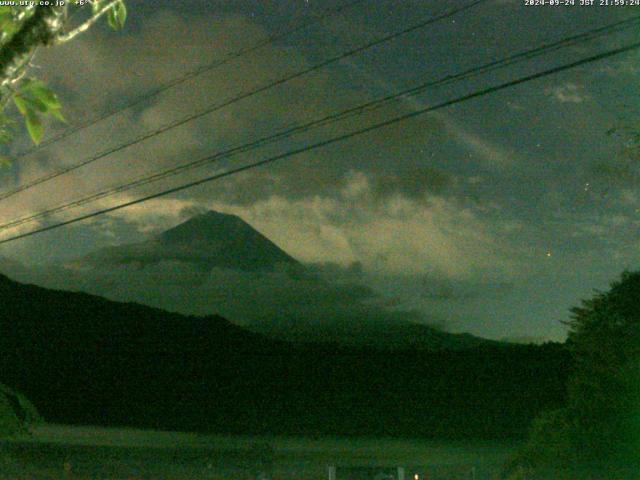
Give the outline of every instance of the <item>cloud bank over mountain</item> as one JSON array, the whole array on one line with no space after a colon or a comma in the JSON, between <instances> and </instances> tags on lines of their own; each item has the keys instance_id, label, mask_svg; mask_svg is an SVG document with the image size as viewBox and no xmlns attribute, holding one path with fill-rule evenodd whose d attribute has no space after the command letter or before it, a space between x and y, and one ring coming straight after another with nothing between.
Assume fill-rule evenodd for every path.
<instances>
[{"instance_id":1,"label":"cloud bank over mountain","mask_svg":"<svg viewBox=\"0 0 640 480\"><path fill-rule=\"evenodd\" d=\"M638 71L623 59L586 71L575 71L487 96L282 161L70 227L0 247L0 254L30 264L64 262L106 247L143 242L198 212L211 209L239 215L299 262L363 266L363 283L403 309L420 311L426 318L447 317L447 326L501 339L507 333L564 339L568 309L596 288L604 288L622 269L637 267L638 168L619 154L625 138L605 134L614 125L636 122L625 109L634 102ZM236 103L2 201L0 224L249 142L263 136L391 94L431 79L438 79L547 42L561 32L549 29L548 12L526 11L527 29L522 29L523 10L513 2L513 7L458 14L455 23L441 22ZM199 1L169 2L140 2L131 12L126 29L115 35L104 26L93 29L69 45L38 52L38 74L58 92L71 125L82 125L168 81L291 27L339 3L222 1L215 12ZM416 22L416 15L426 16L455 5L428 5L423 2L395 2L393 10L353 8L191 80L0 170L0 187L4 191L83 160L367 42ZM0 234L5 237L128 201L234 167L276 155L442 101L511 77L510 70L462 83L452 83L321 128L175 177ZM560 10L553 14L570 35L620 19L624 11L583 9L568 16ZM549 65L584 54L577 46L557 54ZM12 144L13 153L29 146L27 137ZM53 123L48 131L54 134L67 127ZM611 36L602 49L619 41ZM459 41L451 44L452 28Z\"/></svg>"}]
</instances>

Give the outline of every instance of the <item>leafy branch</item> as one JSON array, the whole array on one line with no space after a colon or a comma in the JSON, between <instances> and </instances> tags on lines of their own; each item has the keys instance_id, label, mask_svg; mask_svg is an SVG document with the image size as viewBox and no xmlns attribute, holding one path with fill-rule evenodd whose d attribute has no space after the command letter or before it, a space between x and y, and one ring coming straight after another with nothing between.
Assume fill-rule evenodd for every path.
<instances>
[{"instance_id":1,"label":"leafy branch","mask_svg":"<svg viewBox=\"0 0 640 480\"><path fill-rule=\"evenodd\" d=\"M125 4L123 0L112 0L110 1L96 1L92 2L92 16L84 22L67 33L60 35L56 38L57 43L63 43L71 40L91 27L103 16L107 13L108 25L115 30L123 28L126 20L127 12Z\"/></svg>"},{"instance_id":2,"label":"leafy branch","mask_svg":"<svg viewBox=\"0 0 640 480\"><path fill-rule=\"evenodd\" d=\"M0 143L7 143L11 138L11 124L4 112L12 100L18 111L24 118L26 128L33 142L38 144L44 135L43 117L51 116L61 121L65 121L61 111L61 104L56 94L41 81L27 75L33 57L39 47L56 45L70 41L93 26L99 19L105 16L110 27L115 30L123 28L127 17L127 12L124 0L93 0L90 15L77 26L69 28L67 20L84 11L81 6L71 7L67 5L43 5L24 7L0 6ZM68 16L68 8L74 8L74 15Z\"/></svg>"}]
</instances>

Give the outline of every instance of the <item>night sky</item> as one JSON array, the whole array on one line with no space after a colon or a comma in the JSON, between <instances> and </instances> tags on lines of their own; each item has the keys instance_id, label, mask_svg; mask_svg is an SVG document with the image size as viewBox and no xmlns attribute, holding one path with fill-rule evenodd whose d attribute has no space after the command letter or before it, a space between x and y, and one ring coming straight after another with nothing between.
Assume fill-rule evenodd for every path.
<instances>
[{"instance_id":1,"label":"night sky","mask_svg":"<svg viewBox=\"0 0 640 480\"><path fill-rule=\"evenodd\" d=\"M357 281L378 291L387 306L421 312L422 321L493 338L564 339L568 309L597 288L604 288L624 269L638 269L638 228L640 224L640 167L623 154L627 137L606 133L613 128L637 126L640 67L637 51L504 90L254 170L75 225L1 246L0 255L30 264L60 262L107 245L136 241L180 223L196 212L210 209L239 215L291 255L307 264L335 263L336 272L359 272ZM0 222L6 222L252 139L416 85L639 14L640 8L600 7L529 7L521 0L494 0L250 98L1 202ZM79 125L172 79L343 3L338 1L152 1L128 0L129 18L124 31L112 32L104 24L66 45L38 52L33 71L58 91L70 125ZM247 91L463 3L455 1L368 0L296 34L193 79L137 107L13 163L0 172L0 188L9 189L242 92ZM440 87L354 118L48 219L52 222L115 204L235 166L254 161L489 86L639 40L638 27L481 76ZM21 135L12 147L14 155L29 145ZM34 228L36 223L1 234L6 236ZM47 134L63 131L64 125L51 123Z\"/></svg>"}]
</instances>

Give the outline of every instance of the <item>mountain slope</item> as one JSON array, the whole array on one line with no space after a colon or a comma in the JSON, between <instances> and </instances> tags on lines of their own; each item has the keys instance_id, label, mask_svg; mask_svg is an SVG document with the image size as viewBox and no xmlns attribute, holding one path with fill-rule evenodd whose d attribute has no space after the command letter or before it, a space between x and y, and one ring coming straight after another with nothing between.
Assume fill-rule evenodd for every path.
<instances>
[{"instance_id":1,"label":"mountain slope","mask_svg":"<svg viewBox=\"0 0 640 480\"><path fill-rule=\"evenodd\" d=\"M246 331L219 317L188 317L134 304L118 303L85 294L49 290L29 285L21 285L0 275L0 380L26 394L48 421L61 423L133 426L173 430L200 430L230 433L314 435L371 435L446 438L499 438L523 436L532 418L542 410L558 408L563 402L568 357L560 346L485 347L454 352L393 351L365 348L346 348L333 345L298 345L276 341Z\"/></svg>"},{"instance_id":2,"label":"mountain slope","mask_svg":"<svg viewBox=\"0 0 640 480\"><path fill-rule=\"evenodd\" d=\"M226 268L247 271L273 270L282 267L299 267L298 262L251 226L235 215L210 211L193 218L145 242L111 247L99 250L76 262L75 265L100 267L118 265L134 264L144 266L166 261L178 261L193 264L205 270L216 268Z\"/></svg>"},{"instance_id":3,"label":"mountain slope","mask_svg":"<svg viewBox=\"0 0 640 480\"><path fill-rule=\"evenodd\" d=\"M487 339L468 334L460 334L443 331L432 326L415 322L404 318L407 314L400 314L396 312L364 311L358 315L354 314L341 319L334 318L320 319L314 322L305 322L304 318L288 317L280 317L277 322L263 322L247 325L246 329L280 340L295 342L318 342L333 343L347 347L366 347L389 350L397 350L414 349L434 352L444 350L461 350L486 346L499 346L500 342Z\"/></svg>"},{"instance_id":4,"label":"mountain slope","mask_svg":"<svg viewBox=\"0 0 640 480\"><path fill-rule=\"evenodd\" d=\"M133 300L149 305L189 315L219 312L252 330L279 339L294 341L333 342L351 346L368 346L384 348L461 349L491 343L487 340L469 335L455 335L440 331L426 324L410 312L392 312L381 306L368 306L367 301L375 297L376 293L363 286L344 283L329 275L322 276L303 266L237 216L209 211L160 234L145 242L102 249L80 260L76 265L96 267L68 272L66 288L104 295L115 300ZM39 285L54 286L55 273L45 272L36 281ZM109 273L109 266L132 265L152 268L115 269ZM194 268L202 273L190 275L188 270ZM170 265L160 262L181 262Z\"/></svg>"}]
</instances>

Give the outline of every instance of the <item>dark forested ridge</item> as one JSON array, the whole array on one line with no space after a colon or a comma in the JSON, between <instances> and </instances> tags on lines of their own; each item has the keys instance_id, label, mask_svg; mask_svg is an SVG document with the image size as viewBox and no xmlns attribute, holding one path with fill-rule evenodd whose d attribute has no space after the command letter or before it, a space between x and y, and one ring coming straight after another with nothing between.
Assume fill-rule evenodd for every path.
<instances>
[{"instance_id":1,"label":"dark forested ridge","mask_svg":"<svg viewBox=\"0 0 640 480\"><path fill-rule=\"evenodd\" d=\"M49 422L147 427L160 429L247 433L370 435L446 438L500 438L524 436L532 418L539 412L563 405L569 358L562 345L524 346L490 344L462 351L388 350L280 342L238 327L219 317L187 317L135 304L117 303L86 294L56 291L20 284L0 275L0 380L24 392Z\"/></svg>"}]
</instances>

